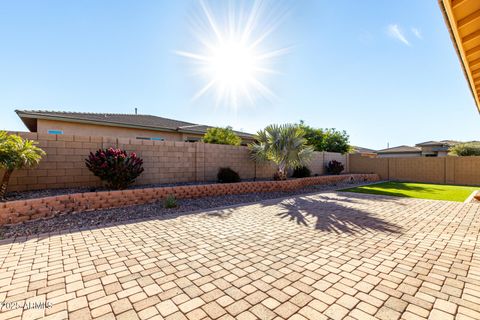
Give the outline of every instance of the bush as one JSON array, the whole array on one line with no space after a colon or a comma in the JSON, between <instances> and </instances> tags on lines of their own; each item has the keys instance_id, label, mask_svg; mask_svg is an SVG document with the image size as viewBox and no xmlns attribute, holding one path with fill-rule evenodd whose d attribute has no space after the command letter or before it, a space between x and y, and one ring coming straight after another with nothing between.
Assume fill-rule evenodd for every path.
<instances>
[{"instance_id":1,"label":"bush","mask_svg":"<svg viewBox=\"0 0 480 320\"><path fill-rule=\"evenodd\" d=\"M230 168L226 167L228 168L220 168L217 174L217 181L221 183L231 183L240 182L240 177L238 173Z\"/></svg>"},{"instance_id":2,"label":"bush","mask_svg":"<svg viewBox=\"0 0 480 320\"><path fill-rule=\"evenodd\" d=\"M33 167L38 164L45 153L43 150L36 146L37 142L21 138L20 136L12 134L8 134L4 131L0 131L0 169L4 169L3 177L0 183L0 201L4 201L10 178L14 171L15 170Z\"/></svg>"},{"instance_id":3,"label":"bush","mask_svg":"<svg viewBox=\"0 0 480 320\"><path fill-rule=\"evenodd\" d=\"M177 207L177 204L175 196L171 195L168 195L164 201L164 207L168 209Z\"/></svg>"},{"instance_id":4,"label":"bush","mask_svg":"<svg viewBox=\"0 0 480 320\"><path fill-rule=\"evenodd\" d=\"M464 143L458 144L454 146L450 149L450 153L454 155L461 156L480 156L480 142L471 142L467 143Z\"/></svg>"},{"instance_id":5,"label":"bush","mask_svg":"<svg viewBox=\"0 0 480 320\"><path fill-rule=\"evenodd\" d=\"M239 136L235 134L231 127L221 128L216 127L212 128L208 128L202 140L203 142L208 143L217 144L234 145L239 146L242 140Z\"/></svg>"},{"instance_id":6,"label":"bush","mask_svg":"<svg viewBox=\"0 0 480 320\"><path fill-rule=\"evenodd\" d=\"M335 152L344 154L350 152L352 148L349 144L349 135L344 131L340 131L333 128L316 128L305 125L302 120L299 125L305 132L305 138L308 144L310 145L317 151Z\"/></svg>"},{"instance_id":7,"label":"bush","mask_svg":"<svg viewBox=\"0 0 480 320\"><path fill-rule=\"evenodd\" d=\"M336 175L339 175L344 169L344 167L342 163L338 161L334 160L333 160L329 162L326 168L328 173Z\"/></svg>"},{"instance_id":8,"label":"bush","mask_svg":"<svg viewBox=\"0 0 480 320\"><path fill-rule=\"evenodd\" d=\"M311 176L311 172L309 168L305 166L301 166L303 167L299 167L295 169L294 170L292 176L292 177L296 178L300 178L309 177Z\"/></svg>"},{"instance_id":9,"label":"bush","mask_svg":"<svg viewBox=\"0 0 480 320\"><path fill-rule=\"evenodd\" d=\"M87 168L103 181L106 182L106 187L114 190L124 189L134 182L137 177L144 171L143 166L143 160L134 153L128 155L126 151L121 149L108 148L104 150L100 149L94 154L92 152L85 161Z\"/></svg>"}]
</instances>

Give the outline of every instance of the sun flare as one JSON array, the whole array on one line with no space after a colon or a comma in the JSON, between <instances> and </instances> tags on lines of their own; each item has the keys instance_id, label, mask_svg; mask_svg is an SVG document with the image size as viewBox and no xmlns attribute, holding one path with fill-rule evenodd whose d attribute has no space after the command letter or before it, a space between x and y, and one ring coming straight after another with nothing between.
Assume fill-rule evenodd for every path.
<instances>
[{"instance_id":1,"label":"sun flare","mask_svg":"<svg viewBox=\"0 0 480 320\"><path fill-rule=\"evenodd\" d=\"M235 109L247 104L254 105L257 100L263 98L273 100L276 96L267 84L269 75L278 73L274 68L276 58L288 52L289 48L283 48L272 50L266 43L269 37L276 28L281 19L281 15L269 22L261 17L267 8L265 1L255 1L249 10L235 8L230 1L227 14L219 16L227 18L222 20L214 15L212 10L204 1L200 1L202 16L194 21L195 38L200 45L197 51L177 51L177 54L188 58L195 65L195 75L200 76L205 83L193 97L196 99L208 93L213 93L217 105L223 104Z\"/></svg>"}]
</instances>

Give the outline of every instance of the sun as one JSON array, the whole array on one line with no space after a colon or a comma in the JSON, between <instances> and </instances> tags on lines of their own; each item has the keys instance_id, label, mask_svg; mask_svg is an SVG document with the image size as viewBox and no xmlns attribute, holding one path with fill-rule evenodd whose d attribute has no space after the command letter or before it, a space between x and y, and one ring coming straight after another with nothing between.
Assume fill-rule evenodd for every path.
<instances>
[{"instance_id":1,"label":"sun","mask_svg":"<svg viewBox=\"0 0 480 320\"><path fill-rule=\"evenodd\" d=\"M223 19L214 16L212 9L203 1L199 1L202 15L194 21L195 38L199 45L197 51L177 51L178 54L189 59L194 66L196 75L202 78L204 84L194 96L194 100L209 93L214 94L216 105L226 105L234 109L238 108L247 104L254 105L258 99L264 98L272 101L276 96L267 84L270 76L279 72L274 68L278 57L288 52L289 48L272 49L266 45L266 41L277 27L281 16L279 15L270 22L261 16L268 8L265 1L255 1L250 8L235 8L230 1L226 15L220 15Z\"/></svg>"}]
</instances>

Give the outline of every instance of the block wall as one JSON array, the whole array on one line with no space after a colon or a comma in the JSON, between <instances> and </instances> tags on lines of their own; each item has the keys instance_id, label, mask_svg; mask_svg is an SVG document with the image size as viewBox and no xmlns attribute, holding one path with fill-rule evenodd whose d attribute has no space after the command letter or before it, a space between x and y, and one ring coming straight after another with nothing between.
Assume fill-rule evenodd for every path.
<instances>
[{"instance_id":1,"label":"block wall","mask_svg":"<svg viewBox=\"0 0 480 320\"><path fill-rule=\"evenodd\" d=\"M379 175L382 180L393 180L430 183L480 186L480 157L473 156L471 157L424 157L400 158L370 158L357 155L349 155L349 173L375 173Z\"/></svg>"},{"instance_id":2,"label":"block wall","mask_svg":"<svg viewBox=\"0 0 480 320\"><path fill-rule=\"evenodd\" d=\"M230 167L234 170L238 171L242 179L265 178L271 178L275 171L274 163L257 164L251 160L247 147L184 142L178 141L159 141L139 140L131 138L111 137L60 135L54 135L41 133L11 132L32 140L38 141L40 146L47 154L36 168L15 171L10 182L9 191L17 191L60 188L87 187L96 187L101 185L100 180L87 169L84 162L90 152L95 152L98 148L119 147L131 152L137 153L144 161L145 172L137 179L136 184L149 184L204 181L215 181L219 167ZM348 156L339 154L316 152L312 161L309 165L313 174L325 174L325 164L334 159L341 161L346 167L348 173Z\"/></svg>"}]
</instances>

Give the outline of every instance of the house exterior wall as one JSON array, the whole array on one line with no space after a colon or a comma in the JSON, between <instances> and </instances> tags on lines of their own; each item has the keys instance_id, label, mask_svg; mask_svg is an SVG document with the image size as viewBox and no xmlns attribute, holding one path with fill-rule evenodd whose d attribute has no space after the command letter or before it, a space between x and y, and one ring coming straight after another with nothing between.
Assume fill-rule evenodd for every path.
<instances>
[{"instance_id":1,"label":"house exterior wall","mask_svg":"<svg viewBox=\"0 0 480 320\"><path fill-rule=\"evenodd\" d=\"M422 151L422 156L432 156L443 157L448 155L448 148L442 148L442 146L441 145L438 145L434 146L423 146L421 147ZM444 150L438 150L440 149L446 149Z\"/></svg>"},{"instance_id":2,"label":"house exterior wall","mask_svg":"<svg viewBox=\"0 0 480 320\"><path fill-rule=\"evenodd\" d=\"M120 137L121 138L152 137L164 138L167 141L183 141L189 137L201 138L204 135L192 134L186 134L174 132L162 131L143 129L99 125L50 120L39 119L37 121L37 133L47 134L49 130L62 130L65 135L92 136Z\"/></svg>"},{"instance_id":3,"label":"house exterior wall","mask_svg":"<svg viewBox=\"0 0 480 320\"><path fill-rule=\"evenodd\" d=\"M377 156L379 158L384 158L403 157L421 157L421 152L417 152L419 153L378 153Z\"/></svg>"}]
</instances>

